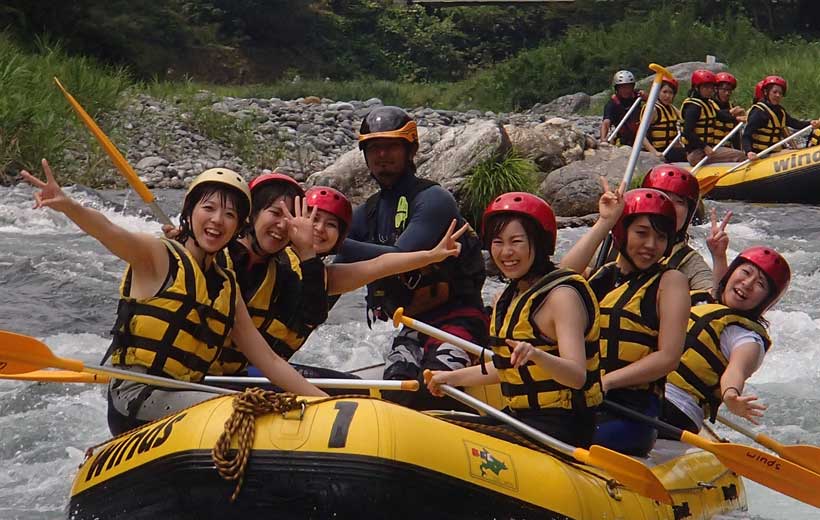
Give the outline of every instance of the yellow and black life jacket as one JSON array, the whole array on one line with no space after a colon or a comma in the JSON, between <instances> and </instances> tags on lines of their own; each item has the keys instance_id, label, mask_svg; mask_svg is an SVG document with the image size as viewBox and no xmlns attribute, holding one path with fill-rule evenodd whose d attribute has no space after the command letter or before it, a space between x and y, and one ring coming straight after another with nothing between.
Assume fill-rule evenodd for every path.
<instances>
[{"instance_id":1,"label":"yellow and black life jacket","mask_svg":"<svg viewBox=\"0 0 820 520\"><path fill-rule=\"evenodd\" d=\"M686 391L698 400L706 415L714 422L721 401L720 380L728 364L728 360L723 354L720 347L720 336L728 325L738 325L760 335L764 342L764 350L768 351L771 345L771 341L765 328L759 322L749 318L735 310L718 303L709 303L691 307L684 352L678 368L668 375L668 382Z\"/></svg>"},{"instance_id":2,"label":"yellow and black life jacket","mask_svg":"<svg viewBox=\"0 0 820 520\"><path fill-rule=\"evenodd\" d=\"M713 142L711 145L715 145L719 142L734 129L737 123L734 121L728 122L722 121L716 118L714 123ZM739 141L733 137L733 139L728 141L722 146L731 148ZM722 110L717 101L712 100L715 105L716 111ZM736 106L729 100L727 108L730 109Z\"/></svg>"},{"instance_id":3,"label":"yellow and black life jacket","mask_svg":"<svg viewBox=\"0 0 820 520\"><path fill-rule=\"evenodd\" d=\"M815 128L812 132L807 142L806 147L812 147L820 145L820 128Z\"/></svg>"},{"instance_id":4,"label":"yellow and black life jacket","mask_svg":"<svg viewBox=\"0 0 820 520\"><path fill-rule=\"evenodd\" d=\"M114 339L109 350L114 365L138 366L147 367L148 373L186 381L202 381L219 351L230 344L229 336L234 322L236 305L239 294L235 275L230 266L223 268L215 262L205 274L195 260L184 247L175 241L163 240L169 254L169 279L165 286L153 297L141 299L130 298L132 270L128 267L123 278L116 322L112 331ZM216 294L209 295L209 289Z\"/></svg>"},{"instance_id":5,"label":"yellow and black life jacket","mask_svg":"<svg viewBox=\"0 0 820 520\"><path fill-rule=\"evenodd\" d=\"M649 127L647 133L647 138L655 149L662 151L675 139L678 133L678 125L681 119L681 115L677 107L670 105L664 105L659 102L655 104L655 120ZM641 120L646 109L646 105L641 108Z\"/></svg>"},{"instance_id":6,"label":"yellow and black life jacket","mask_svg":"<svg viewBox=\"0 0 820 520\"><path fill-rule=\"evenodd\" d=\"M689 97L684 100L680 110L684 113L687 105L697 105L700 109L700 114L694 129L695 133L704 145L711 146L714 142L714 133L716 117L716 105L710 100L704 100L699 98ZM684 135L681 140L684 146L689 145L688 141Z\"/></svg>"},{"instance_id":7,"label":"yellow and black life jacket","mask_svg":"<svg viewBox=\"0 0 820 520\"><path fill-rule=\"evenodd\" d=\"M753 105L749 112L750 118L752 111L756 110L763 111L767 116L767 124L759 129L751 135L752 143L752 151L757 153L762 151L783 139L783 134L786 127L786 111L782 109L782 114L779 119L777 115L770 107L763 102L758 102Z\"/></svg>"},{"instance_id":8,"label":"yellow and black life jacket","mask_svg":"<svg viewBox=\"0 0 820 520\"><path fill-rule=\"evenodd\" d=\"M270 259L267 264L264 278L256 288L242 287L248 312L255 326L260 332L272 350L285 360L289 359L304 343L312 330L302 326L301 321L295 318L298 314L298 309L292 308L300 304L301 278L300 259L291 248L286 247L280 259ZM210 370L210 375L234 375L243 371L249 363L241 352L234 348L221 349ZM223 263L230 260L228 250L224 249L216 261Z\"/></svg>"},{"instance_id":9,"label":"yellow and black life jacket","mask_svg":"<svg viewBox=\"0 0 820 520\"><path fill-rule=\"evenodd\" d=\"M682 240L673 245L672 249L669 255L665 257L661 260L661 264L670 269L677 269L686 262L693 256L699 254L684 240Z\"/></svg>"},{"instance_id":10,"label":"yellow and black life jacket","mask_svg":"<svg viewBox=\"0 0 820 520\"><path fill-rule=\"evenodd\" d=\"M618 268L614 262L603 266L590 278L590 284L600 287L602 282L613 288L600 297L601 327L601 339L600 343L602 375L620 369L645 357L658 349L658 340L660 321L657 311L657 299L661 278L667 268L658 264L646 271L631 273L620 286L614 283L618 276ZM663 397L665 377L653 382L628 388L632 390L646 390Z\"/></svg>"},{"instance_id":11,"label":"yellow and black life jacket","mask_svg":"<svg viewBox=\"0 0 820 520\"><path fill-rule=\"evenodd\" d=\"M540 279L521 294L515 295L515 284L510 284L498 300L492 314L490 325L490 344L494 354L493 363L499 374L502 392L510 408L534 410L552 408L575 410L596 406L602 402L599 365L599 308L595 297L585 279L569 269L556 269ZM551 291L560 286L568 286L575 289L583 301L587 314L587 326L585 332L586 367L587 371L586 381L582 389L569 388L555 381L550 374L531 361L519 368L513 368L510 362L512 350L506 343L507 339L527 342L543 352L559 355L557 342L543 335L533 320L533 314L547 297Z\"/></svg>"}]
</instances>

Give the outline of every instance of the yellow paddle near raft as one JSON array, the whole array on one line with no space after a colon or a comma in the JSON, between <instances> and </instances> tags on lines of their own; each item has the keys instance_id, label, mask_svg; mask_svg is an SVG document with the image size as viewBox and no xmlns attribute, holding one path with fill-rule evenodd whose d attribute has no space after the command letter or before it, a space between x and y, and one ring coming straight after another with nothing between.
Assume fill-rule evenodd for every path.
<instances>
[{"instance_id":1,"label":"yellow paddle near raft","mask_svg":"<svg viewBox=\"0 0 820 520\"><path fill-rule=\"evenodd\" d=\"M172 225L171 221L158 205L151 190L139 179L138 175L112 142L91 117L55 76L54 80L57 86L78 115L81 120L94 136L120 172L132 187L149 207L155 216L161 223Z\"/></svg>"}]
</instances>

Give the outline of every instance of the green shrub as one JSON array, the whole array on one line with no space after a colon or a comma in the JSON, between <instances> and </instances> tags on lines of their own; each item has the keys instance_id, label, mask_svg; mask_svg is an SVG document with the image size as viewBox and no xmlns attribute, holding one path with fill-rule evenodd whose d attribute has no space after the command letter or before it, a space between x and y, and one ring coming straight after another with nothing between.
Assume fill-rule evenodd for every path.
<instances>
[{"instance_id":1,"label":"green shrub","mask_svg":"<svg viewBox=\"0 0 820 520\"><path fill-rule=\"evenodd\" d=\"M3 94L0 98L0 167L3 171L21 168L38 169L41 158L46 157L58 168L67 164L64 155L67 148L86 138L85 132L69 105L53 82L53 77L58 77L64 85L94 118L116 107L120 94L129 84L129 78L123 69L103 67L86 58L69 56L57 45L42 41L38 42L38 51L33 54L24 52L4 34L0 32L0 83L3 87ZM72 177L68 173L61 178L70 182Z\"/></svg>"},{"instance_id":2,"label":"green shrub","mask_svg":"<svg viewBox=\"0 0 820 520\"><path fill-rule=\"evenodd\" d=\"M465 216L475 228L479 229L483 211L492 199L503 193L515 191L534 192L537 188L537 177L538 169L536 165L531 159L522 156L513 148L502 157L494 157L476 166L469 175L464 187L463 198L463 208Z\"/></svg>"}]
</instances>

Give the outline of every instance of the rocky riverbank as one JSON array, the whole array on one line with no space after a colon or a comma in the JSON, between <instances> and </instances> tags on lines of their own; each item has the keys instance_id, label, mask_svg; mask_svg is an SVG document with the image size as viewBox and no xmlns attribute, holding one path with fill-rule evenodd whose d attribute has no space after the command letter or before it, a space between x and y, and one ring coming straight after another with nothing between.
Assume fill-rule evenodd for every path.
<instances>
[{"instance_id":1,"label":"rocky riverbank","mask_svg":"<svg viewBox=\"0 0 820 520\"><path fill-rule=\"evenodd\" d=\"M383 102L375 97L364 101L339 101L309 96L293 100L220 97L202 90L191 98L157 99L144 94L132 95L118 112L108 115L105 123L114 141L150 188L184 188L192 177L210 167L228 167L250 177L274 168L309 184L327 184L338 188L358 203L375 190L356 144L356 135L363 116ZM420 126L421 145L416 160L420 175L438 181L458 196L473 167L515 147L520 154L534 160L539 170L539 193L552 203L560 216L579 216L594 212L599 191L597 175L604 175L617 185L629 154L629 148L618 149L596 141L601 116L586 116L577 114L609 95L577 93L516 113L497 113L474 110L463 112L425 107L407 109ZM106 159L97 157L95 177L103 186L121 180ZM89 148L79 140L77 149L65 152L70 163L89 163ZM685 78L703 63L687 63L670 68L677 77ZM638 168L645 171L658 161L644 153ZM710 66L718 71L723 65Z\"/></svg>"}]
</instances>

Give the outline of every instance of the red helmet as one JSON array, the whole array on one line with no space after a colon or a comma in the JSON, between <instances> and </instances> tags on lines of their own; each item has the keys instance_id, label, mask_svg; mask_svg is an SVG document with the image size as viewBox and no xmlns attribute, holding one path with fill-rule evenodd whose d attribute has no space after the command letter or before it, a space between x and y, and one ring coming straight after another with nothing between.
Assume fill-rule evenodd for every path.
<instances>
[{"instance_id":1,"label":"red helmet","mask_svg":"<svg viewBox=\"0 0 820 520\"><path fill-rule=\"evenodd\" d=\"M678 88L679 86L678 81L674 78L664 76L662 80L662 83L668 84L673 90L676 94L678 92Z\"/></svg>"},{"instance_id":2,"label":"red helmet","mask_svg":"<svg viewBox=\"0 0 820 520\"><path fill-rule=\"evenodd\" d=\"M778 85L782 88L784 97L786 95L787 87L787 83L785 79L779 76L771 75L764 78L761 83L761 89L764 90L768 87L772 85Z\"/></svg>"},{"instance_id":3,"label":"red helmet","mask_svg":"<svg viewBox=\"0 0 820 520\"><path fill-rule=\"evenodd\" d=\"M626 244L626 231L625 220L630 217L640 215L658 215L668 220L672 231L668 242L666 255L673 245L673 238L676 227L676 214L674 205L667 195L655 189L640 188L628 191L624 195L624 209L612 232L613 242L617 250L624 252Z\"/></svg>"},{"instance_id":4,"label":"red helmet","mask_svg":"<svg viewBox=\"0 0 820 520\"><path fill-rule=\"evenodd\" d=\"M306 193L305 196L309 207L316 207L334 215L348 228L351 224L352 218L352 207L350 201L340 192L334 188L323 186L318 186L310 188Z\"/></svg>"},{"instance_id":5,"label":"red helmet","mask_svg":"<svg viewBox=\"0 0 820 520\"><path fill-rule=\"evenodd\" d=\"M304 196L304 191L297 181L291 177L285 174L275 172L259 175L250 181L249 186L252 193L254 189L271 182L284 182L293 186L297 189L301 196Z\"/></svg>"},{"instance_id":6,"label":"red helmet","mask_svg":"<svg viewBox=\"0 0 820 520\"><path fill-rule=\"evenodd\" d=\"M694 176L684 169L670 164L661 164L652 168L643 179L642 187L659 190L668 193L673 193L687 200L689 209L686 228L696 210L699 200L700 192L698 183Z\"/></svg>"},{"instance_id":7,"label":"red helmet","mask_svg":"<svg viewBox=\"0 0 820 520\"><path fill-rule=\"evenodd\" d=\"M549 239L546 249L549 255L553 254L555 247L557 231L557 225L554 212L546 201L532 194L523 192L508 192L497 197L486 207L482 220L482 234L487 232L486 224L489 217L503 213L512 213L526 216L535 220L547 234Z\"/></svg>"},{"instance_id":8,"label":"red helmet","mask_svg":"<svg viewBox=\"0 0 820 520\"><path fill-rule=\"evenodd\" d=\"M700 69L693 72L691 78L691 83L692 87L697 87L701 85L708 84L716 84L716 75L712 72L708 70L704 69Z\"/></svg>"},{"instance_id":9,"label":"red helmet","mask_svg":"<svg viewBox=\"0 0 820 520\"><path fill-rule=\"evenodd\" d=\"M756 84L754 94L754 101L755 103L761 101L763 97L763 79Z\"/></svg>"},{"instance_id":10,"label":"red helmet","mask_svg":"<svg viewBox=\"0 0 820 520\"><path fill-rule=\"evenodd\" d=\"M720 289L721 293L731 275L737 267L746 262L751 263L765 273L774 288L759 310L761 314L776 303L786 291L790 282L791 272L790 267L785 258L772 248L761 246L753 246L742 251L732 262L720 283Z\"/></svg>"},{"instance_id":11,"label":"red helmet","mask_svg":"<svg viewBox=\"0 0 820 520\"><path fill-rule=\"evenodd\" d=\"M737 86L737 81L735 77L731 74L727 72L720 72L715 75L717 85L718 84L723 83L727 83L731 85L732 89L735 89Z\"/></svg>"}]
</instances>

